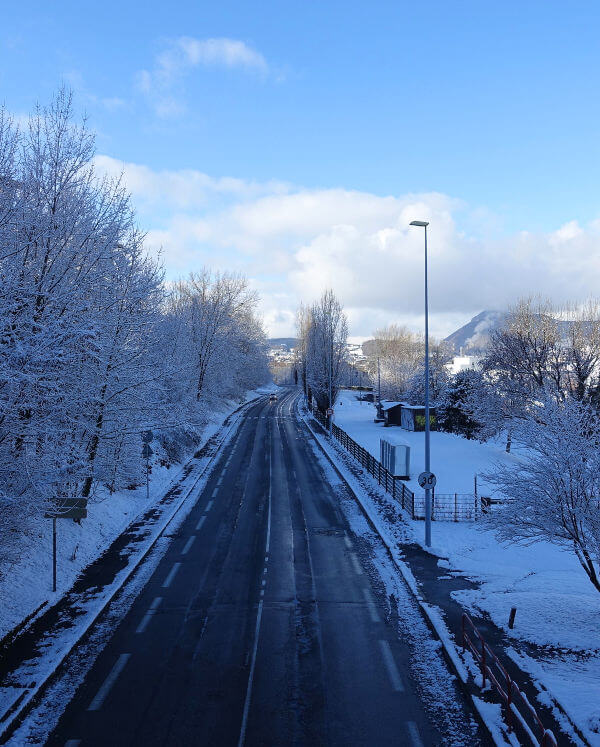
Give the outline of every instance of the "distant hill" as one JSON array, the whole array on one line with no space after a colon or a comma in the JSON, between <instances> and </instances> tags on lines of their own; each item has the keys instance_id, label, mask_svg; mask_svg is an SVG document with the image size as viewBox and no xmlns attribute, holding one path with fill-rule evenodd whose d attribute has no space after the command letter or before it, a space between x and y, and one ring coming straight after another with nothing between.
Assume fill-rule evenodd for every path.
<instances>
[{"instance_id":1,"label":"distant hill","mask_svg":"<svg viewBox=\"0 0 600 747\"><path fill-rule=\"evenodd\" d=\"M286 350L289 352L293 348L297 346L298 342L298 338L269 338L268 343L270 348L281 348Z\"/></svg>"},{"instance_id":2,"label":"distant hill","mask_svg":"<svg viewBox=\"0 0 600 747\"><path fill-rule=\"evenodd\" d=\"M471 355L481 353L487 346L491 332L501 327L507 318L507 313L502 311L490 310L484 310L473 318L466 324L454 332L445 339L452 347L456 354L462 353L466 355Z\"/></svg>"}]
</instances>

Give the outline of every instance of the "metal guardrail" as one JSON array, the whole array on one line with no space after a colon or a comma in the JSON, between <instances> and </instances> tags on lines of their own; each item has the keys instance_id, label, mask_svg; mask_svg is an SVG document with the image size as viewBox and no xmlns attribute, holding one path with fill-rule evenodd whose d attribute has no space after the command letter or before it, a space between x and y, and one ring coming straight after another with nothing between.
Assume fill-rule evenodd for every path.
<instances>
[{"instance_id":1,"label":"metal guardrail","mask_svg":"<svg viewBox=\"0 0 600 747\"><path fill-rule=\"evenodd\" d=\"M413 519L419 518L415 513L415 495L400 479L394 476L362 446L355 441L333 422L331 430L332 434L336 439L351 455L357 461L377 480L379 485L401 505L404 510L408 511ZM324 428L328 428L327 418L320 411L316 410L312 414Z\"/></svg>"},{"instance_id":2,"label":"metal guardrail","mask_svg":"<svg viewBox=\"0 0 600 747\"><path fill-rule=\"evenodd\" d=\"M480 666L482 678L482 688L486 688L486 681L490 682L501 697L505 704L506 722L510 733L514 729L513 718L516 717L534 744L557 746L557 742L552 731L545 728L535 709L506 670L467 613L462 614L462 643L463 653L468 649ZM541 736L537 738L528 723L527 717ZM525 716L519 711L519 706L524 710Z\"/></svg>"},{"instance_id":3,"label":"metal guardrail","mask_svg":"<svg viewBox=\"0 0 600 747\"><path fill-rule=\"evenodd\" d=\"M408 512L413 520L425 519L425 494L414 494L400 478L393 476L381 463L337 425L333 422L331 430L332 434L341 445L350 453L353 458L377 480L378 484L400 504L404 510ZM432 496L432 519L439 521L475 521L480 517L482 510L478 496L473 493L436 493L434 489ZM315 409L312 416L327 430L328 426L327 416Z\"/></svg>"}]
</instances>

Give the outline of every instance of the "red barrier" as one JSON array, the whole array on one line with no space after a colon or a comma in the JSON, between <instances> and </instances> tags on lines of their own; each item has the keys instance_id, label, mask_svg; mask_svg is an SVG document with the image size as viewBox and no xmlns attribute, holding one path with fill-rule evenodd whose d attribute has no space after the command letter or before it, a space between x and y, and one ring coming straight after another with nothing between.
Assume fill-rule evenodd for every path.
<instances>
[{"instance_id":1,"label":"red barrier","mask_svg":"<svg viewBox=\"0 0 600 747\"><path fill-rule=\"evenodd\" d=\"M513 727L513 715L517 716L525 729L536 742L541 745L551 745L556 747L557 743L552 731L545 729L535 709L503 666L491 648L487 643L467 613L462 614L462 642L463 652L468 648L480 666L482 677L482 687L486 687L486 679L491 682L506 704L506 721L510 733ZM526 714L534 721L534 726L541 734L541 739L536 738L514 701L516 700L526 708ZM468 626L479 643L479 649L467 631ZM502 685L492 667L497 669L503 680Z\"/></svg>"}]
</instances>

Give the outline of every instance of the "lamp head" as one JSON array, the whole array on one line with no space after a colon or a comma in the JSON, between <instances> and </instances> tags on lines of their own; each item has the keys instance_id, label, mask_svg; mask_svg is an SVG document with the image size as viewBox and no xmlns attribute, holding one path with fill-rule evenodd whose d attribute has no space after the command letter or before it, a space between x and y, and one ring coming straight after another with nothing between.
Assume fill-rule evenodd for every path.
<instances>
[{"instance_id":1,"label":"lamp head","mask_svg":"<svg viewBox=\"0 0 600 747\"><path fill-rule=\"evenodd\" d=\"M427 227L429 224L429 222L414 220L416 221L411 221L410 225L412 226Z\"/></svg>"}]
</instances>

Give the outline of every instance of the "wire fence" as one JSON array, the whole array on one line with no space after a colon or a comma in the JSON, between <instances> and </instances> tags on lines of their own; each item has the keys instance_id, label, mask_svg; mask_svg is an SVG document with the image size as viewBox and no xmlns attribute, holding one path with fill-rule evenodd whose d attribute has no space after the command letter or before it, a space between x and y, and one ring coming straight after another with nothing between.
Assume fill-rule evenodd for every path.
<instances>
[{"instance_id":1,"label":"wire fence","mask_svg":"<svg viewBox=\"0 0 600 747\"><path fill-rule=\"evenodd\" d=\"M425 518L425 493L416 494L408 488L400 478L393 475L362 446L353 439L342 429L333 422L331 426L331 434L340 444L378 483L396 501L410 514L411 518L417 520ZM481 506L478 496L474 493L440 493L436 494L434 489L432 493L432 520L461 522L477 520L481 515ZM327 417L318 410L314 410L313 415L326 431L329 425Z\"/></svg>"}]
</instances>

